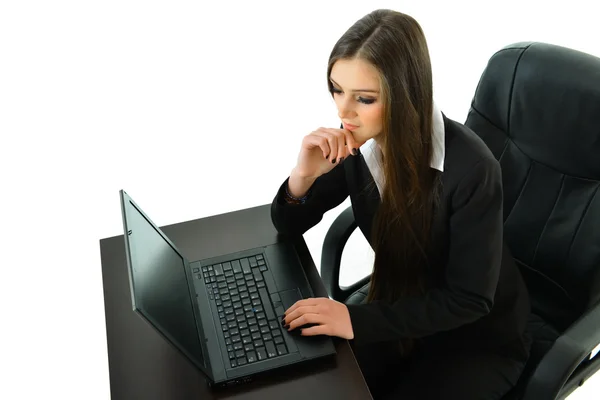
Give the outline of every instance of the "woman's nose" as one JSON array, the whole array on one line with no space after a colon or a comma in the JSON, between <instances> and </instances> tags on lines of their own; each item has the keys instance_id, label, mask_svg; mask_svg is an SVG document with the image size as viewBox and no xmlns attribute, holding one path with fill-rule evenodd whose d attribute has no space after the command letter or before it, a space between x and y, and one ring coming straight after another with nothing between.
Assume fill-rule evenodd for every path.
<instances>
[{"instance_id":1,"label":"woman's nose","mask_svg":"<svg viewBox=\"0 0 600 400\"><path fill-rule=\"evenodd\" d=\"M355 114L353 110L344 102L342 102L338 107L338 115L340 119L351 119Z\"/></svg>"}]
</instances>

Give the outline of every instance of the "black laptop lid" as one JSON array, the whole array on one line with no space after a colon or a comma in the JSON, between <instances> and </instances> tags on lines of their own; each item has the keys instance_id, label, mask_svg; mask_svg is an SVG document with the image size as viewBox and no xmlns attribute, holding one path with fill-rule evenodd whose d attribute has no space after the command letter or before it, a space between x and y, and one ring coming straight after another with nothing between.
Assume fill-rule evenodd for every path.
<instances>
[{"instance_id":1,"label":"black laptop lid","mask_svg":"<svg viewBox=\"0 0 600 400\"><path fill-rule=\"evenodd\" d=\"M208 369L208 360L204 359L199 336L199 321L196 322L197 308L188 283L191 277L187 261L174 245L125 192L120 190L127 257L132 297L133 309L138 312L197 366L210 376Z\"/></svg>"}]
</instances>

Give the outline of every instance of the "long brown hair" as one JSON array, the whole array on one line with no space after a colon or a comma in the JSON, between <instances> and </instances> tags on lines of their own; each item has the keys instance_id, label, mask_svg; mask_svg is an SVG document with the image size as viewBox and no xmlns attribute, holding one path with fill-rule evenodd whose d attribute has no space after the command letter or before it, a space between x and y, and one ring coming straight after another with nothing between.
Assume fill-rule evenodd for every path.
<instances>
[{"instance_id":1,"label":"long brown hair","mask_svg":"<svg viewBox=\"0 0 600 400\"><path fill-rule=\"evenodd\" d=\"M403 297L423 295L427 289L426 270L428 266L428 254L431 244L431 225L439 199L440 174L431 168L433 121L433 90L431 65L425 36L419 24L411 16L391 10L376 10L357 21L336 43L330 56L327 74L329 78L333 66L337 60L359 58L373 65L379 71L381 100L383 104L382 132L376 139L383 152L383 170L385 185L381 195L381 201L374 219L371 240L375 254L373 270L367 301L382 301L390 304ZM412 338L402 338L400 342L402 353L409 353L414 344ZM332 93L332 86L328 78L329 88Z\"/></svg>"}]
</instances>

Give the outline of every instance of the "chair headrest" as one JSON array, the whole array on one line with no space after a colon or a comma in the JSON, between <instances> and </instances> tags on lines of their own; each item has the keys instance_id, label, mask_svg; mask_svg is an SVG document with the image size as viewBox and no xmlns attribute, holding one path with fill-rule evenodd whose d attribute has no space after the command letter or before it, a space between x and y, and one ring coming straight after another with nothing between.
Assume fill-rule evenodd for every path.
<instances>
[{"instance_id":1,"label":"chair headrest","mask_svg":"<svg viewBox=\"0 0 600 400\"><path fill-rule=\"evenodd\" d=\"M505 132L519 149L534 160L568 175L600 181L600 58L568 48L539 42L522 42L505 47L492 56L479 82L473 102L473 107L498 128Z\"/></svg>"}]
</instances>

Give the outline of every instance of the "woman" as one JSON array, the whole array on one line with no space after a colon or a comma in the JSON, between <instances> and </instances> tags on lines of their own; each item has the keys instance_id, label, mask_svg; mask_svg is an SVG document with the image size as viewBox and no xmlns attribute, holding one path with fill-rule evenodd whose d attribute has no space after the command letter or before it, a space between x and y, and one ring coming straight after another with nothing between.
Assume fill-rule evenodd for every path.
<instances>
[{"instance_id":1,"label":"woman","mask_svg":"<svg viewBox=\"0 0 600 400\"><path fill-rule=\"evenodd\" d=\"M282 324L290 330L300 330L302 335L330 335L349 339L374 398L431 399L499 399L515 385L529 355L529 337L524 328L530 309L527 291L519 272L503 242L503 198L500 166L483 141L464 125L446 118L434 105L432 93L432 76L427 44L421 28L411 16L389 10L376 10L355 23L336 43L328 64L328 86L337 106L343 129L320 128L304 137L296 166L280 188L272 204L272 220L278 231L285 234L302 234L321 220L324 212L333 208L350 196L356 221L376 254L367 298L359 304L345 304L326 298L312 298L299 301L287 310Z\"/></svg>"}]
</instances>

